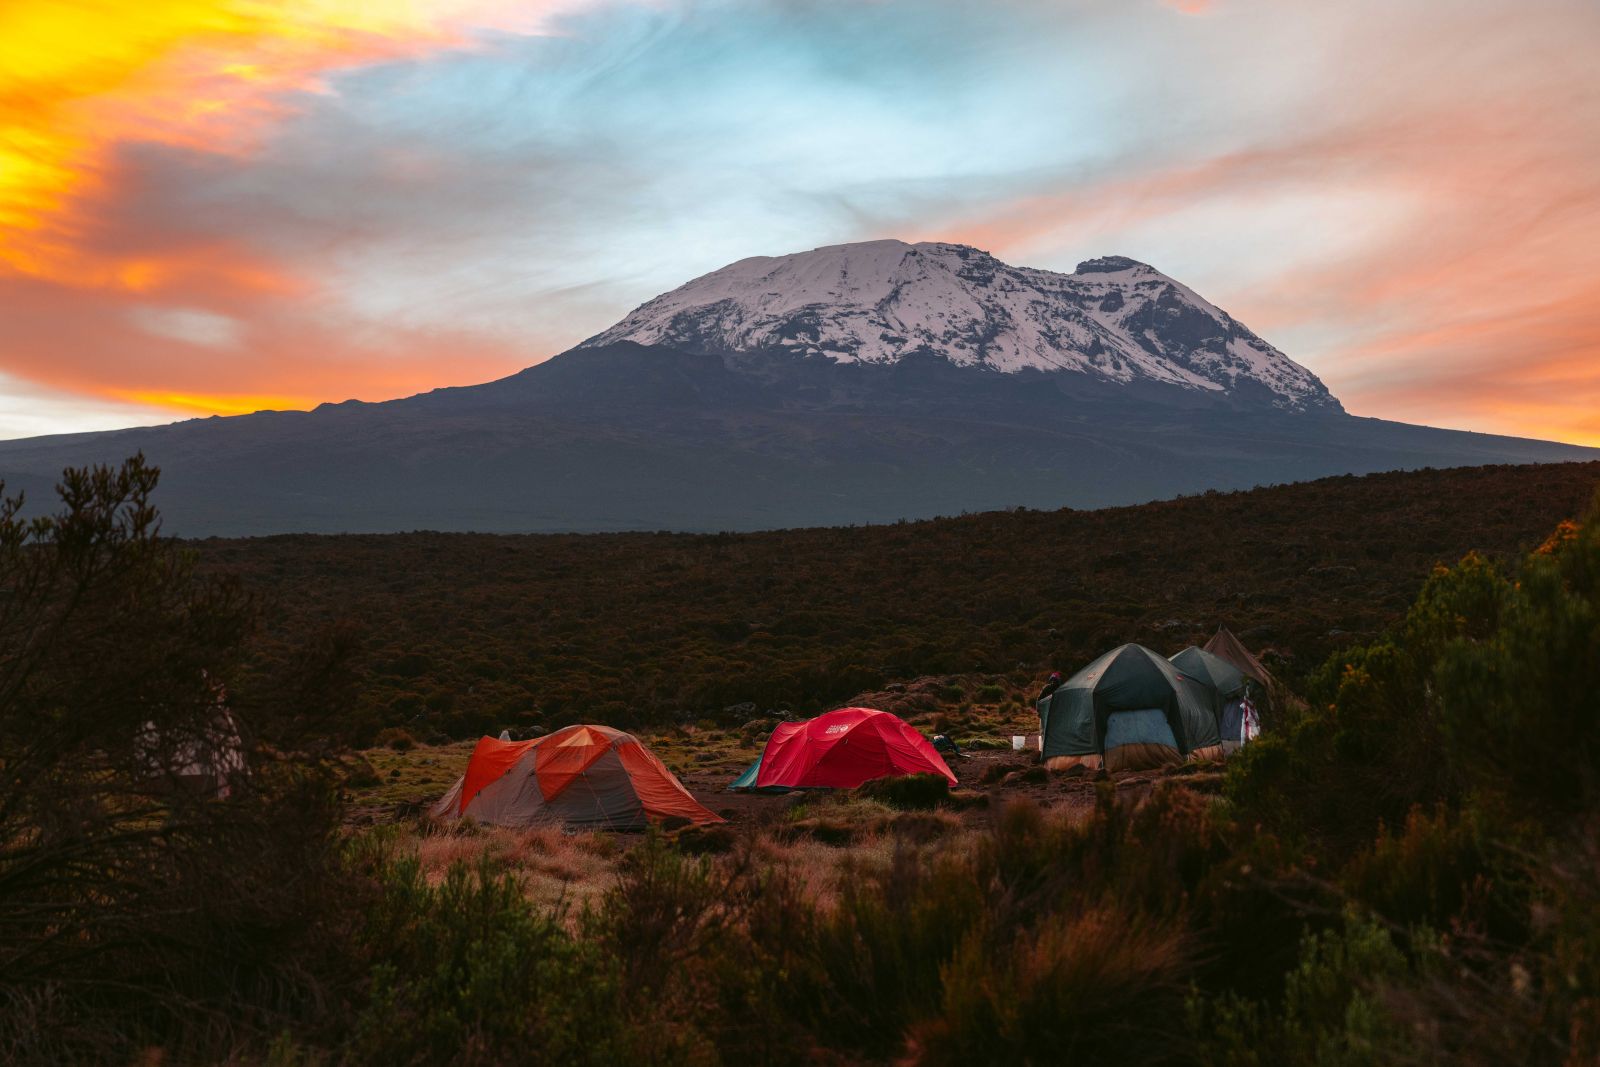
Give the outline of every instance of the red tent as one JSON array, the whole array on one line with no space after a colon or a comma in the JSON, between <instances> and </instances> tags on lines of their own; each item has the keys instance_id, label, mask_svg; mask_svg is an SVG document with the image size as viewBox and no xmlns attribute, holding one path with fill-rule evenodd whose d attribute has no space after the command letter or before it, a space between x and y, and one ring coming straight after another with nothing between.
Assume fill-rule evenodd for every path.
<instances>
[{"instance_id":1,"label":"red tent","mask_svg":"<svg viewBox=\"0 0 1600 1067\"><path fill-rule=\"evenodd\" d=\"M955 785L956 779L938 752L917 730L895 715L878 710L852 707L833 711L801 723L783 723L775 729L764 750L754 784L755 788L852 788L874 778L922 773L939 774Z\"/></svg>"},{"instance_id":2,"label":"red tent","mask_svg":"<svg viewBox=\"0 0 1600 1067\"><path fill-rule=\"evenodd\" d=\"M701 824L724 821L699 804L671 772L632 735L604 726L578 725L529 742L508 742L484 736L477 744L463 776L432 811L437 818L471 816L481 822L517 826L548 824L616 829L642 828L648 820L679 816Z\"/></svg>"}]
</instances>

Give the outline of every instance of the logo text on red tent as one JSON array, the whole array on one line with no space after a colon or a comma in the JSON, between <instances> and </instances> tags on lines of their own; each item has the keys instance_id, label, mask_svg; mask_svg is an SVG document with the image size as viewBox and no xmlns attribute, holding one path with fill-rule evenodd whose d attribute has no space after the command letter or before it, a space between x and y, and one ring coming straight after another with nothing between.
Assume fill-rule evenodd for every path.
<instances>
[{"instance_id":1,"label":"logo text on red tent","mask_svg":"<svg viewBox=\"0 0 1600 1067\"><path fill-rule=\"evenodd\" d=\"M832 735L847 732L850 728L850 724L837 724L826 727L825 734Z\"/></svg>"}]
</instances>

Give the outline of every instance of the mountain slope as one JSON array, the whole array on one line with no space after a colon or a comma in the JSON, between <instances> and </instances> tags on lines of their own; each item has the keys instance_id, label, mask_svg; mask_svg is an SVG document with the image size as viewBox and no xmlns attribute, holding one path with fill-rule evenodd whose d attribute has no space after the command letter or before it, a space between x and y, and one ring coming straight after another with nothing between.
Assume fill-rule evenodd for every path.
<instances>
[{"instance_id":1,"label":"mountain slope","mask_svg":"<svg viewBox=\"0 0 1600 1067\"><path fill-rule=\"evenodd\" d=\"M1010 266L979 250L956 244L877 241L739 261L650 301L580 347L598 347L623 341L725 355L777 351L844 362L892 363L914 352L935 352L955 364L1013 373L1024 369L1077 372L1121 383L1142 380L1258 401L1287 411L1342 410L1319 379L1197 294L1146 265L1120 256L1086 261L1072 275Z\"/></svg>"},{"instance_id":2,"label":"mountain slope","mask_svg":"<svg viewBox=\"0 0 1600 1067\"><path fill-rule=\"evenodd\" d=\"M1343 474L1411 468L1596 459L1600 450L1349 417L1313 378L1227 317L1197 308L1195 296L1143 268L1116 259L1108 270L1049 276L1078 295L1059 304L1061 322L1076 322L1090 285L1128 293L1118 328L1148 345L1143 362L1044 368L996 354L1029 334L1016 317L981 350L948 345L931 336L889 352L883 340L827 355L770 343L770 330L732 326L750 302L724 303L717 333L694 300L654 301L584 345L505 379L382 403L325 404L311 412L267 412L130 430L0 442L0 477L42 506L63 466L115 462L139 450L164 470L159 502L171 533L189 535L430 529L491 531L734 530L879 522L1009 507L1095 507ZM1184 354L1176 322L1198 313L1261 358L1231 377L1199 349ZM829 328L864 339L863 300L836 301ZM999 279L982 291L1026 310L1040 300ZM944 319L893 311L908 333L957 320L955 296ZM816 308L809 282L784 276L793 308ZM605 339L617 331L645 336L658 326L672 335L670 346ZM914 258L963 262L957 245ZM904 307L874 286L871 307ZM930 267L911 289L944 284ZM1054 357L1066 364L1083 353L1061 348ZM845 255L859 281L859 257Z\"/></svg>"}]
</instances>

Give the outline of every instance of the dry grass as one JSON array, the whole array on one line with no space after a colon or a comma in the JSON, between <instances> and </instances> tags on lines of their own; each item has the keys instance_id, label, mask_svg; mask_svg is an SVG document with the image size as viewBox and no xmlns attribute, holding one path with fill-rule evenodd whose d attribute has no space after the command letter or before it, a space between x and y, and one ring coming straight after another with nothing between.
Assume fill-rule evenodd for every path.
<instances>
[{"instance_id":1,"label":"dry grass","mask_svg":"<svg viewBox=\"0 0 1600 1067\"><path fill-rule=\"evenodd\" d=\"M698 772L714 769L735 775L759 756L769 730L765 727L746 732L740 729L720 729L690 725L683 728L638 734L641 741L675 774L681 777Z\"/></svg>"},{"instance_id":2,"label":"dry grass","mask_svg":"<svg viewBox=\"0 0 1600 1067\"><path fill-rule=\"evenodd\" d=\"M453 864L475 865L485 859L518 878L531 902L569 906L574 913L612 888L621 858L644 839L642 835L584 831L568 832L552 827L525 829L478 826L469 822L446 828L432 826L399 834L393 846L397 854L416 856L429 883L440 884ZM972 834L949 813L897 813L870 802L829 805L845 811L855 810L861 819L847 848L829 844L803 834L752 829L745 836L745 854L760 867L786 870L797 878L809 899L825 910L836 904L841 881L887 872L898 849L938 846L964 849L961 837ZM734 855L721 862L739 862Z\"/></svg>"},{"instance_id":3,"label":"dry grass","mask_svg":"<svg viewBox=\"0 0 1600 1067\"><path fill-rule=\"evenodd\" d=\"M625 845L611 834L590 832L568 833L553 827L522 829L499 827L474 827L470 824L445 832L408 835L397 844L399 851L415 853L428 880L437 885L454 864L473 865L485 859L518 877L529 899L542 904L568 903L576 910L609 888Z\"/></svg>"},{"instance_id":4,"label":"dry grass","mask_svg":"<svg viewBox=\"0 0 1600 1067\"><path fill-rule=\"evenodd\" d=\"M371 821L392 814L398 808L427 806L437 801L464 772L475 742L468 741L436 746L418 746L404 752L384 747L368 749L356 754L357 765L364 761L371 769L371 775L357 775L347 785L352 811L357 821Z\"/></svg>"},{"instance_id":5,"label":"dry grass","mask_svg":"<svg viewBox=\"0 0 1600 1067\"><path fill-rule=\"evenodd\" d=\"M553 827L522 829L428 822L422 815L463 774L475 741L419 746L403 751L386 747L367 749L357 755L372 771L349 784L354 825L395 825L397 851L417 857L428 880L437 885L454 863L474 864L485 858L517 876L531 901L581 908L614 886L619 859L643 839L642 835L566 831ZM769 798L732 827L740 842L730 860L744 851L758 864L786 869L804 886L805 894L825 910L837 901L840 882L887 871L897 850L949 847L960 849L983 820L967 820L951 810L903 811L872 798L848 792L807 794L801 801ZM719 729L693 726L639 734L642 741L700 792L743 769L758 754L767 732L750 728ZM993 708L947 706L943 711L921 715L923 731L1010 733L1012 722ZM974 692L989 681L965 676L959 680ZM924 686L931 696L939 679Z\"/></svg>"}]
</instances>

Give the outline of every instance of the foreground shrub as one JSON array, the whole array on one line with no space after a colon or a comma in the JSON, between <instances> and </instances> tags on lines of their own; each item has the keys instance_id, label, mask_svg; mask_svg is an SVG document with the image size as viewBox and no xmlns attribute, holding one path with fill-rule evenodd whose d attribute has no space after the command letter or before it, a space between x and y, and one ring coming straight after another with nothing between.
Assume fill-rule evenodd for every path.
<instances>
[{"instance_id":1,"label":"foreground shrub","mask_svg":"<svg viewBox=\"0 0 1600 1067\"><path fill-rule=\"evenodd\" d=\"M854 791L857 796L875 800L892 807L904 809L931 809L949 800L950 790L948 780L938 774L920 773L911 775L896 775L870 780L864 783Z\"/></svg>"},{"instance_id":2,"label":"foreground shrub","mask_svg":"<svg viewBox=\"0 0 1600 1067\"><path fill-rule=\"evenodd\" d=\"M1501 589L1499 598L1468 625L1475 630L1454 635L1441 647L1435 681L1450 758L1475 787L1535 819L1563 820L1600 807L1600 685L1596 685L1595 668L1600 662L1600 503L1599 499L1580 528L1566 528L1528 559L1516 582Z\"/></svg>"},{"instance_id":3,"label":"foreground shrub","mask_svg":"<svg viewBox=\"0 0 1600 1067\"><path fill-rule=\"evenodd\" d=\"M1185 1045L1182 983L1187 964L1183 933L1158 925L1138 914L1112 905L1049 915L1031 928L1001 933L974 929L942 972L943 992L939 1015L918 1028L915 1041L922 1064L1056 1064L1060 1063L1151 1064L1178 1059Z\"/></svg>"},{"instance_id":4,"label":"foreground shrub","mask_svg":"<svg viewBox=\"0 0 1600 1067\"><path fill-rule=\"evenodd\" d=\"M1190 1022L1201 1063L1218 1067L1276 1067L1356 1065L1410 1060L1418 1051L1410 1035L1383 1003L1387 983L1406 980L1412 975L1406 959L1382 927L1353 915L1341 927L1304 936L1297 966L1286 975L1281 1002L1252 1001L1226 994L1207 1004L1198 994L1189 999Z\"/></svg>"},{"instance_id":5,"label":"foreground shrub","mask_svg":"<svg viewBox=\"0 0 1600 1067\"><path fill-rule=\"evenodd\" d=\"M414 858L379 865L379 893L358 941L373 961L365 1005L354 1022L343 1052L352 1062L377 1064L614 1063L629 1057L629 1029L618 1020L616 958L567 935L560 913L531 906L516 879L483 862L474 867L454 864L438 887L430 886Z\"/></svg>"},{"instance_id":6,"label":"foreground shrub","mask_svg":"<svg viewBox=\"0 0 1600 1067\"><path fill-rule=\"evenodd\" d=\"M844 866L837 906L820 918L809 952L816 964L810 971L817 986L805 991L805 1001L815 1005L804 1020L825 1044L887 1058L900 1048L908 1024L935 1012L941 998L942 970L987 909L986 893L962 855L939 851L929 853L899 843L887 872L858 872L849 865Z\"/></svg>"},{"instance_id":7,"label":"foreground shrub","mask_svg":"<svg viewBox=\"0 0 1600 1067\"><path fill-rule=\"evenodd\" d=\"M1594 810L1600 802L1600 694L1591 675L1600 657L1600 511L1597 506L1581 526L1566 524L1510 578L1474 555L1432 577L1400 628L1376 643L1335 656L1315 679L1319 699L1287 734L1249 746L1229 772L1227 794L1242 817L1301 843L1306 864L1337 880L1348 897L1388 923L1389 948L1405 953L1398 967L1370 931L1356 935L1344 955L1320 941L1298 971L1352 971L1321 985L1349 989L1350 1016L1338 1028L1331 1020L1242 1039L1238 1050L1264 1041L1292 1062L1404 1057L1408 1049L1398 1033L1414 1034L1454 1062L1582 1063L1600 1053L1599 1001L1590 992L1600 980L1600 938L1596 937ZM1245 1033L1249 1006L1217 1018ZM1289 872L1301 881L1329 885L1309 872Z\"/></svg>"},{"instance_id":8,"label":"foreground shrub","mask_svg":"<svg viewBox=\"0 0 1600 1067\"><path fill-rule=\"evenodd\" d=\"M1458 815L1441 808L1430 814L1415 809L1397 834L1383 827L1371 847L1350 860L1341 879L1350 896L1402 928L1424 925L1434 928L1469 927L1506 941L1525 938L1530 889L1524 864L1510 851L1516 835L1477 810Z\"/></svg>"},{"instance_id":9,"label":"foreground shrub","mask_svg":"<svg viewBox=\"0 0 1600 1067\"><path fill-rule=\"evenodd\" d=\"M1374 643L1338 653L1312 679L1312 706L1293 728L1245 748L1230 770L1226 792L1245 817L1277 831L1306 838L1338 862L1369 841L1380 823L1400 827L1414 806L1458 805L1475 795L1495 795L1504 805L1535 818L1567 818L1600 804L1600 688L1593 683L1593 664L1600 661L1600 511L1598 504L1581 527L1571 527L1526 561L1516 582L1476 554L1434 572L1396 632Z\"/></svg>"},{"instance_id":10,"label":"foreground shrub","mask_svg":"<svg viewBox=\"0 0 1600 1067\"><path fill-rule=\"evenodd\" d=\"M326 902L348 898L333 847L338 818L332 769L314 739L329 710L342 704L341 640L306 649L257 687L222 688L238 671L257 618L257 605L231 582L196 576L189 553L161 536L150 498L158 473L136 458L119 469L67 471L59 488L64 507L56 516L23 521L18 498L0 502L0 1061L118 1061L146 1043L195 1061L217 1056L321 1011L327 978L338 969L322 948L339 933L345 916Z\"/></svg>"}]
</instances>

